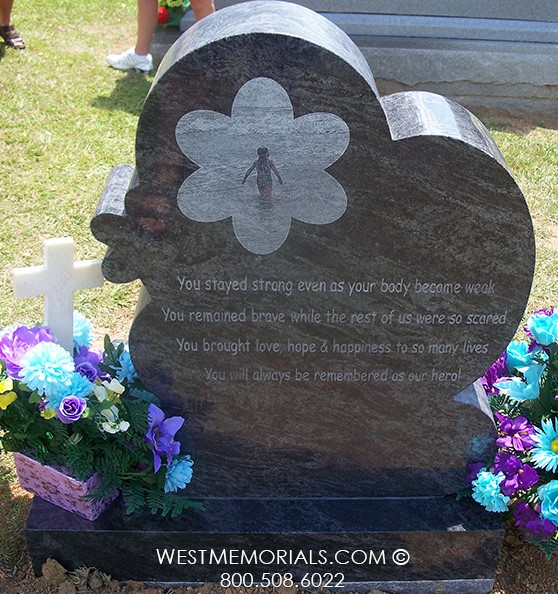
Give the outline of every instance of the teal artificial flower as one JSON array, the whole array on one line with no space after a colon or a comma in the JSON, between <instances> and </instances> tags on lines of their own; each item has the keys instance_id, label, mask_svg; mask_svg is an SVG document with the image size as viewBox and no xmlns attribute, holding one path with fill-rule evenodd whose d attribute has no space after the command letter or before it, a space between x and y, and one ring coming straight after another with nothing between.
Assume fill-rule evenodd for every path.
<instances>
[{"instance_id":1,"label":"teal artificial flower","mask_svg":"<svg viewBox=\"0 0 558 594\"><path fill-rule=\"evenodd\" d=\"M78 311L74 311L73 316L73 336L74 348L79 351L80 347L85 347L89 348L91 346L93 339L93 331L91 322L82 314Z\"/></svg>"},{"instance_id":2,"label":"teal artificial flower","mask_svg":"<svg viewBox=\"0 0 558 594\"><path fill-rule=\"evenodd\" d=\"M87 401L90 394L92 393L94 385L85 377L78 372L74 372L68 385L62 388L56 395L52 395L47 398L45 403L45 407L51 410L58 411L62 400L66 397L73 396Z\"/></svg>"},{"instance_id":3,"label":"teal artificial flower","mask_svg":"<svg viewBox=\"0 0 558 594\"><path fill-rule=\"evenodd\" d=\"M543 519L549 520L556 526L558 526L558 480L553 480L538 488L538 494L541 501L541 509L540 514Z\"/></svg>"},{"instance_id":4,"label":"teal artificial flower","mask_svg":"<svg viewBox=\"0 0 558 594\"><path fill-rule=\"evenodd\" d=\"M549 315L544 312L533 314L527 321L527 328L535 339L540 345L547 346L557 341L558 341L558 311L554 311Z\"/></svg>"},{"instance_id":5,"label":"teal artificial flower","mask_svg":"<svg viewBox=\"0 0 558 594\"><path fill-rule=\"evenodd\" d=\"M482 505L487 511L496 512L503 512L507 510L510 497L503 494L500 488L500 484L505 478L505 474L501 472L494 474L483 468L478 473L476 479L472 481L473 491L473 499Z\"/></svg>"},{"instance_id":6,"label":"teal artificial flower","mask_svg":"<svg viewBox=\"0 0 558 594\"><path fill-rule=\"evenodd\" d=\"M502 381L496 382L493 385L501 392L508 395L511 398L518 401L529 400L533 400L539 397L540 393L540 382L543 372L545 371L546 365L533 364L527 368L521 368L523 375L523 379L518 377L507 378Z\"/></svg>"},{"instance_id":7,"label":"teal artificial flower","mask_svg":"<svg viewBox=\"0 0 558 594\"><path fill-rule=\"evenodd\" d=\"M61 346L52 342L41 342L29 350L22 358L20 362L21 369L20 373L21 381L32 390L36 390L40 396L44 395L49 398L65 392L66 388L71 384L75 369L74 361L71 355Z\"/></svg>"},{"instance_id":8,"label":"teal artificial flower","mask_svg":"<svg viewBox=\"0 0 558 594\"><path fill-rule=\"evenodd\" d=\"M138 376L135 369L127 346L126 346L119 358L120 368L115 368L116 373L116 377L120 383L126 381L131 383L138 379Z\"/></svg>"},{"instance_id":9,"label":"teal artificial flower","mask_svg":"<svg viewBox=\"0 0 558 594\"><path fill-rule=\"evenodd\" d=\"M179 489L185 488L186 484L190 483L193 473L192 468L193 462L190 458L190 456L185 456L181 458L173 460L167 469L164 488L164 493L175 492Z\"/></svg>"},{"instance_id":10,"label":"teal artificial flower","mask_svg":"<svg viewBox=\"0 0 558 594\"><path fill-rule=\"evenodd\" d=\"M541 352L540 348L537 350L529 350L529 344L525 341L518 341L512 340L506 350L506 368L511 373L522 368L528 368L534 364L533 357Z\"/></svg>"},{"instance_id":11,"label":"teal artificial flower","mask_svg":"<svg viewBox=\"0 0 558 594\"><path fill-rule=\"evenodd\" d=\"M541 468L550 472L555 472L558 468L558 428L553 420L547 419L542 421L541 428L537 427L535 429L536 433L532 438L535 444L530 453L532 462L536 467Z\"/></svg>"}]
</instances>

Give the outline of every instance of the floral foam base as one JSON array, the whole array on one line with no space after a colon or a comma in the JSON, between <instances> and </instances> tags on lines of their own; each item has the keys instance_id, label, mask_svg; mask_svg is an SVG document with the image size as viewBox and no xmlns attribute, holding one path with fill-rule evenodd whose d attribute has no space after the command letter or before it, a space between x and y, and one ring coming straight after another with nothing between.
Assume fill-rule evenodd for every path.
<instances>
[{"instance_id":1,"label":"floral foam base","mask_svg":"<svg viewBox=\"0 0 558 594\"><path fill-rule=\"evenodd\" d=\"M87 499L83 497L100 485L100 478L97 474L84 481L80 481L70 477L52 467L44 465L22 454L14 452L13 455L20 485L24 489L59 507L89 520L96 520L103 512L118 496L118 490L111 495L101 499Z\"/></svg>"}]
</instances>

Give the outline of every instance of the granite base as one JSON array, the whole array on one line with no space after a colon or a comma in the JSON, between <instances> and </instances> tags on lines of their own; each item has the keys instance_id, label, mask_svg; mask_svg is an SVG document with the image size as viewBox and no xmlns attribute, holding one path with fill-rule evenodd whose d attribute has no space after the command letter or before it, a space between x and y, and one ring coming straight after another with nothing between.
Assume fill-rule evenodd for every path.
<instances>
[{"instance_id":1,"label":"granite base","mask_svg":"<svg viewBox=\"0 0 558 594\"><path fill-rule=\"evenodd\" d=\"M368 591L375 588L391 593L441 593L478 594L490 592L503 536L503 528L498 516L482 512L471 500L456 501L454 497L436 498L416 498L279 500L275 499L213 499L206 501L206 512L188 512L177 518L162 518L144 514L127 517L118 502L94 522L89 522L35 498L25 529L31 559L37 575L47 557L53 557L69 569L85 566L94 566L120 580L132 579L146 582L181 584L200 582L220 582L223 573L243 574L255 585L273 573L292 574L296 584L306 576L331 590L335 579L344 581L344 591ZM326 574L334 574L330 584Z\"/></svg>"}]
</instances>

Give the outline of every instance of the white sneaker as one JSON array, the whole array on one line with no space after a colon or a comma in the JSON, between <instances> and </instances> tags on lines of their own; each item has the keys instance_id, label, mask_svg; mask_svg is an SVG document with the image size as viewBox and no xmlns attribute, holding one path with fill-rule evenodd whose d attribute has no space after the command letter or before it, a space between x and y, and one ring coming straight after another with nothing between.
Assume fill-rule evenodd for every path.
<instances>
[{"instance_id":1,"label":"white sneaker","mask_svg":"<svg viewBox=\"0 0 558 594\"><path fill-rule=\"evenodd\" d=\"M135 53L133 48L125 51L120 54L111 54L106 57L108 64L112 67L119 70L134 70L142 72L150 72L153 68L153 60L151 54L143 55L139 55Z\"/></svg>"}]
</instances>

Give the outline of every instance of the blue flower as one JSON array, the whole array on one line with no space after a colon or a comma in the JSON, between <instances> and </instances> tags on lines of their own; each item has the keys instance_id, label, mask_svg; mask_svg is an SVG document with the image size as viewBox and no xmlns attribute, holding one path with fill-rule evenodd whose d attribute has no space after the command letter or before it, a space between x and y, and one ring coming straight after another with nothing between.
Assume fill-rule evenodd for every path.
<instances>
[{"instance_id":1,"label":"blue flower","mask_svg":"<svg viewBox=\"0 0 558 594\"><path fill-rule=\"evenodd\" d=\"M131 383L138 379L138 376L135 369L132 361L130 355L128 348L126 347L119 358L120 369L115 368L116 374L116 378L121 382L127 381Z\"/></svg>"},{"instance_id":2,"label":"blue flower","mask_svg":"<svg viewBox=\"0 0 558 594\"><path fill-rule=\"evenodd\" d=\"M88 319L84 315L77 311L74 311L73 316L73 337L74 347L77 351L82 347L90 347L92 343L92 325Z\"/></svg>"},{"instance_id":3,"label":"blue flower","mask_svg":"<svg viewBox=\"0 0 558 594\"><path fill-rule=\"evenodd\" d=\"M550 472L555 472L558 467L558 429L552 420L548 419L542 421L541 428L536 427L536 435L532 436L536 446L531 450L531 460L537 468L541 468Z\"/></svg>"},{"instance_id":4,"label":"blue flower","mask_svg":"<svg viewBox=\"0 0 558 594\"><path fill-rule=\"evenodd\" d=\"M533 365L533 357L541 351L539 350L529 350L529 344L525 341L518 341L512 340L506 350L506 365L507 369L510 373L521 368L527 368Z\"/></svg>"},{"instance_id":5,"label":"blue flower","mask_svg":"<svg viewBox=\"0 0 558 594\"><path fill-rule=\"evenodd\" d=\"M500 488L500 484L505 478L504 473L500 472L496 474L489 472L484 469L479 472L476 479L472 481L473 489L473 499L485 507L488 511L495 512L503 512L507 510L510 497L504 495Z\"/></svg>"},{"instance_id":6,"label":"blue flower","mask_svg":"<svg viewBox=\"0 0 558 594\"><path fill-rule=\"evenodd\" d=\"M61 393L71 384L74 372L74 361L70 354L61 346L52 342L41 342L30 349L20 361L21 369L20 375L23 382L32 390L37 390L38 394L49 397L56 396Z\"/></svg>"},{"instance_id":7,"label":"blue flower","mask_svg":"<svg viewBox=\"0 0 558 594\"><path fill-rule=\"evenodd\" d=\"M164 489L165 493L171 492L175 492L179 489L185 488L186 484L190 483L193 473L192 468L193 462L190 458L190 456L186 456L180 459L176 459L169 465L167 469Z\"/></svg>"},{"instance_id":8,"label":"blue flower","mask_svg":"<svg viewBox=\"0 0 558 594\"><path fill-rule=\"evenodd\" d=\"M63 387L56 395L49 396L46 401L46 408L56 411L59 409L61 402L65 397L73 396L86 400L93 390L93 384L85 377L78 372L74 372L68 385Z\"/></svg>"},{"instance_id":9,"label":"blue flower","mask_svg":"<svg viewBox=\"0 0 558 594\"><path fill-rule=\"evenodd\" d=\"M545 370L546 366L536 364L524 369L523 373L524 379L517 377L508 378L494 383L494 387L511 398L518 401L529 400L533 400L539 397L540 391L540 382L542 374Z\"/></svg>"},{"instance_id":10,"label":"blue flower","mask_svg":"<svg viewBox=\"0 0 558 594\"><path fill-rule=\"evenodd\" d=\"M541 509L540 514L543 519L550 520L554 525L558 526L558 480L553 480L538 488L538 494L541 501Z\"/></svg>"},{"instance_id":11,"label":"blue flower","mask_svg":"<svg viewBox=\"0 0 558 594\"><path fill-rule=\"evenodd\" d=\"M553 311L549 316L546 312L534 313L527 321L527 327L531 334L540 345L546 346L558 341L558 311Z\"/></svg>"}]
</instances>

